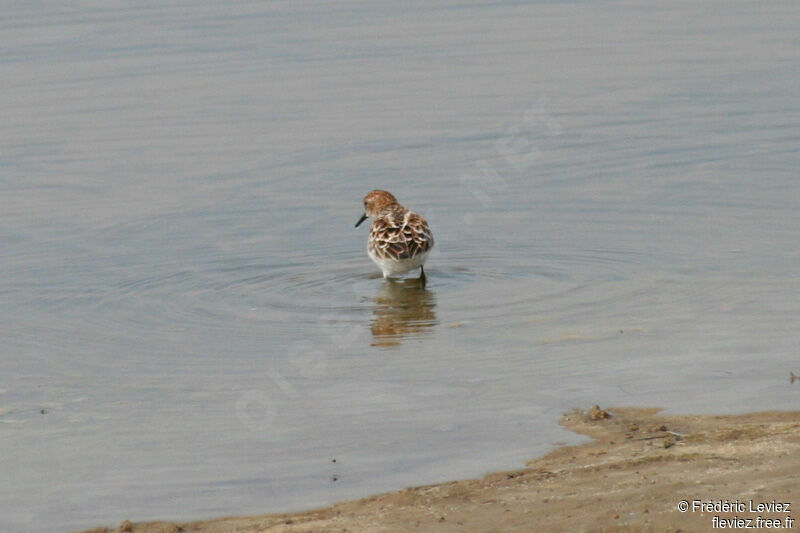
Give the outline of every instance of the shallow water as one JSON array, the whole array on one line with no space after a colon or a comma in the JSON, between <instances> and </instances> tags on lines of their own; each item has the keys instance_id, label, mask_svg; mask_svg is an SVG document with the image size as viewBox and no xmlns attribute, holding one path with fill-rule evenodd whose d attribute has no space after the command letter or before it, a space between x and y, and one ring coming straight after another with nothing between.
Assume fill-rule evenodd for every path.
<instances>
[{"instance_id":1,"label":"shallow water","mask_svg":"<svg viewBox=\"0 0 800 533\"><path fill-rule=\"evenodd\" d=\"M659 8L647 2L501 2L485 6L440 2L397 5L235 2L147 3L83 1L53 7L20 1L6 6L0 25L0 188L3 200L0 231L0 444L0 530L61 531L124 520L186 519L302 508L389 489L515 467L558 442L577 441L555 424L561 411L589 405L650 405L697 413L798 408L797 347L800 343L800 196L797 183L800 133L800 12L784 2L710 2ZM427 289L410 280L384 283L365 254L366 228L353 229L365 192L382 187L428 219L438 242L426 268Z\"/></svg>"}]
</instances>

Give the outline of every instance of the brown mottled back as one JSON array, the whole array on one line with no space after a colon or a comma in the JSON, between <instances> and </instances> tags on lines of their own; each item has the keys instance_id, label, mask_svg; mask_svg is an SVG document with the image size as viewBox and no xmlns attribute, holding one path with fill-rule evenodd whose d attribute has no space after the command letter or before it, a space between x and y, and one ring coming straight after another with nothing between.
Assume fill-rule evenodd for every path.
<instances>
[{"instance_id":1,"label":"brown mottled back","mask_svg":"<svg viewBox=\"0 0 800 533\"><path fill-rule=\"evenodd\" d=\"M380 212L379 216L372 225L369 243L371 248L378 257L400 260L413 258L419 254L427 252L433 247L434 241L425 219L421 216L406 209L395 202L393 206Z\"/></svg>"}]
</instances>

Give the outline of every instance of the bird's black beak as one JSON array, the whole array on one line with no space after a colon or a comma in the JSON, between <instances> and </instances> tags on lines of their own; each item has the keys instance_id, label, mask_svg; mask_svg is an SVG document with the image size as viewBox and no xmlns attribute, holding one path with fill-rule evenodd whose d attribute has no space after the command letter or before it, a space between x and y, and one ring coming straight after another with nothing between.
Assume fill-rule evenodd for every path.
<instances>
[{"instance_id":1,"label":"bird's black beak","mask_svg":"<svg viewBox=\"0 0 800 533\"><path fill-rule=\"evenodd\" d=\"M367 214L365 213L364 213L355 225L355 227L358 227L362 222L368 218Z\"/></svg>"}]
</instances>

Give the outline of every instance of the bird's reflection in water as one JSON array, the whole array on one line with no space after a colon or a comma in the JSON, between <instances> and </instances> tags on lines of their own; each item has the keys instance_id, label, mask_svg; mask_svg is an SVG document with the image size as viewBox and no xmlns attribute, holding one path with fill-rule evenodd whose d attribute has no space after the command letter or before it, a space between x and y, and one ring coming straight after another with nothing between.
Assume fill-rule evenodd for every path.
<instances>
[{"instance_id":1,"label":"bird's reflection in water","mask_svg":"<svg viewBox=\"0 0 800 533\"><path fill-rule=\"evenodd\" d=\"M375 304L373 314L372 332L373 336L373 346L389 347L401 345L403 338L422 334L433 327L437 322L434 310L435 306L435 300L433 292L424 288L419 279L412 279L396 280L386 279L374 299Z\"/></svg>"}]
</instances>

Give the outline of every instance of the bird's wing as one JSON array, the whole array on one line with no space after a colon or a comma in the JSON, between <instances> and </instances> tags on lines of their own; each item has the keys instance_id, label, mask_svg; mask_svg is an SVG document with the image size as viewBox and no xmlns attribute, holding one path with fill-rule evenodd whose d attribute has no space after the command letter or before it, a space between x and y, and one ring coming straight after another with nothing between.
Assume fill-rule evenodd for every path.
<instances>
[{"instance_id":1,"label":"bird's wing","mask_svg":"<svg viewBox=\"0 0 800 533\"><path fill-rule=\"evenodd\" d=\"M421 253L428 252L433 246L433 237L424 218L417 214L407 211L403 213L393 214L379 219L374 222L371 232L371 241L378 256L382 258L390 258L399 260L412 258Z\"/></svg>"}]
</instances>

